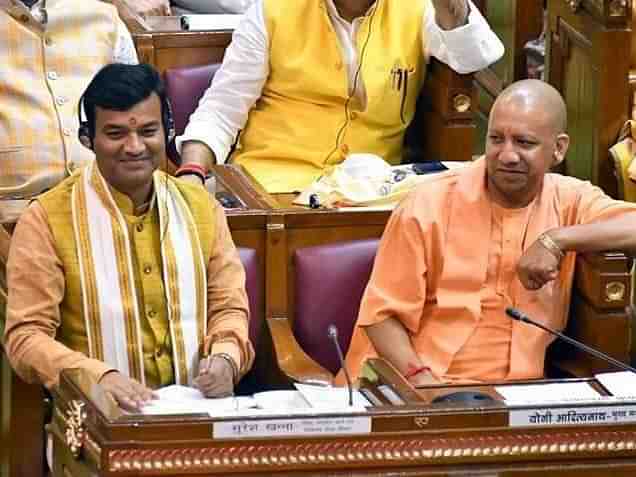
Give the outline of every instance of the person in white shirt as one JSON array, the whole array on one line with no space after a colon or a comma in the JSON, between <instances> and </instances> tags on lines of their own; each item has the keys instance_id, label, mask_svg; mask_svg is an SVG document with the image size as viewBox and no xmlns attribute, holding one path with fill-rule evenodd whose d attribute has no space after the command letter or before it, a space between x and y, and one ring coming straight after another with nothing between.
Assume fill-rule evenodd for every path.
<instances>
[{"instance_id":1,"label":"person in white shirt","mask_svg":"<svg viewBox=\"0 0 636 477\"><path fill-rule=\"evenodd\" d=\"M399 0L256 0L236 30L221 67L190 120L183 135L177 138L177 146L182 158L181 174L194 182L215 163L224 163L239 131L241 136L231 160L244 166L270 193L301 190L324 172L325 167L341 162L348 152L370 152L382 155L388 162L399 162L404 131L414 112L428 57L434 56L461 74L484 69L503 55L504 47L473 3L468 0L414 0L407 5ZM339 72L323 68L318 71L314 65L331 61L330 52L341 57L332 63ZM300 105L293 115L280 113L280 103L293 107ZM407 77L411 86L400 102L398 94L393 95L390 89L406 91ZM295 141L294 145L284 144L282 131ZM397 102L399 114L389 114L390 104ZM359 118L357 127L354 120L343 120L345 114ZM329 49L333 32L338 47ZM348 87L335 90L333 84L340 85L342 80ZM279 77L284 71L293 84Z\"/></svg>"}]
</instances>

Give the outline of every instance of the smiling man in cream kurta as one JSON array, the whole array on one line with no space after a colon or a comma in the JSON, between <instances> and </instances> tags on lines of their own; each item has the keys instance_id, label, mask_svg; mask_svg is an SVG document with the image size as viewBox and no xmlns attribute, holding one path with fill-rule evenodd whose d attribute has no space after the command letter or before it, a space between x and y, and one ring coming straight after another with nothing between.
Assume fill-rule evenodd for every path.
<instances>
[{"instance_id":1,"label":"smiling man in cream kurta","mask_svg":"<svg viewBox=\"0 0 636 477\"><path fill-rule=\"evenodd\" d=\"M248 338L248 313L244 273L221 207L202 188L185 183L156 170L164 156L169 124L165 92L158 75L149 65L134 66L115 64L102 69L87 88L83 102L87 120L80 139L96 153L96 161L39 198L25 211L15 230L8 263L9 289L5 337L7 354L17 373L26 380L55 387L63 368L84 368L124 409L137 410L153 396L151 389L175 383L196 386L207 396L227 396L253 362L253 350Z\"/></svg>"}]
</instances>

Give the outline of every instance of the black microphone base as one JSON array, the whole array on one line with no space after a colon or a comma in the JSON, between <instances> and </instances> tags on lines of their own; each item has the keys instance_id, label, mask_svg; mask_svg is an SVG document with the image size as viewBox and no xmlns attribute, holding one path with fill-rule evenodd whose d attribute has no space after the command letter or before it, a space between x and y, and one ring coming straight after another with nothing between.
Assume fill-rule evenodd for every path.
<instances>
[{"instance_id":1,"label":"black microphone base","mask_svg":"<svg viewBox=\"0 0 636 477\"><path fill-rule=\"evenodd\" d=\"M438 396L432 400L432 404L443 403L460 403L467 406L480 406L487 403L498 401L488 394L476 391L458 391Z\"/></svg>"}]
</instances>

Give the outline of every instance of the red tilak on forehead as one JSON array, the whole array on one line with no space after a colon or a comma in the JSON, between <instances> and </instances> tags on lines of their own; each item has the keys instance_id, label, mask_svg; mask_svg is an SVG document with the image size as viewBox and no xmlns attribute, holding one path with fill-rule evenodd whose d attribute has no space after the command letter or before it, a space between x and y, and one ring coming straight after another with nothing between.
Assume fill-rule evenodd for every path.
<instances>
[{"instance_id":1,"label":"red tilak on forehead","mask_svg":"<svg viewBox=\"0 0 636 477\"><path fill-rule=\"evenodd\" d=\"M135 126L137 125L137 121L135 117L131 117L129 121L129 124L134 127Z\"/></svg>"}]
</instances>

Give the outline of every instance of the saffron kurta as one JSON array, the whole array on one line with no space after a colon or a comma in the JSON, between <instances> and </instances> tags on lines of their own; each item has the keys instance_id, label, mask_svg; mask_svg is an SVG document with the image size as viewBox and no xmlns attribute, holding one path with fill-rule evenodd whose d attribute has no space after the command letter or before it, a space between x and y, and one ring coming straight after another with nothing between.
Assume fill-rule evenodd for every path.
<instances>
[{"instance_id":1,"label":"saffron kurta","mask_svg":"<svg viewBox=\"0 0 636 477\"><path fill-rule=\"evenodd\" d=\"M415 350L436 377L445 381L539 378L543 375L545 350L554 337L538 329L519 322L508 322L504 314L505 306L517 307L538 321L558 330L565 328L576 254L568 252L562 263L558 279L535 291L525 289L517 278L515 269L521 255L543 232L553 228L593 222L636 210L636 205L613 200L588 182L556 174L547 174L540 194L525 209L507 210L491 203L486 189L485 160L480 159L467 168L434 176L415 191L394 212L384 233L370 280L362 300L359 316L346 360L349 371L357 377L364 359L377 355L363 328L391 317L398 319L409 333Z\"/></svg>"}]
</instances>

